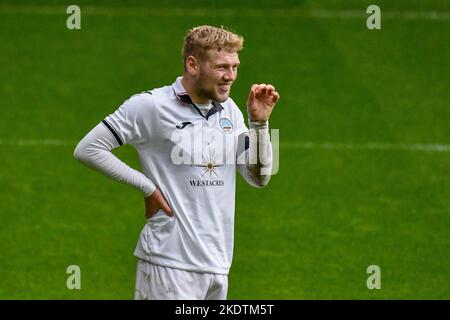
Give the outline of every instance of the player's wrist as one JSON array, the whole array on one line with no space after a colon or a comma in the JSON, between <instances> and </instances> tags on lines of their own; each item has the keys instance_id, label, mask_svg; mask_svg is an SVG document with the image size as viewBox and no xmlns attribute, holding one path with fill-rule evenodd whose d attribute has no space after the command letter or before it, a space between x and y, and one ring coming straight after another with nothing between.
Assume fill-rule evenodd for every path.
<instances>
[{"instance_id":1,"label":"player's wrist","mask_svg":"<svg viewBox=\"0 0 450 320\"><path fill-rule=\"evenodd\" d=\"M145 186L142 191L144 195L144 198L148 198L149 197L154 193L157 188L156 187L153 183L149 181L148 185Z\"/></svg>"},{"instance_id":2,"label":"player's wrist","mask_svg":"<svg viewBox=\"0 0 450 320\"><path fill-rule=\"evenodd\" d=\"M268 128L268 120L258 120L256 121L249 118L249 127L252 129L264 129Z\"/></svg>"}]
</instances>

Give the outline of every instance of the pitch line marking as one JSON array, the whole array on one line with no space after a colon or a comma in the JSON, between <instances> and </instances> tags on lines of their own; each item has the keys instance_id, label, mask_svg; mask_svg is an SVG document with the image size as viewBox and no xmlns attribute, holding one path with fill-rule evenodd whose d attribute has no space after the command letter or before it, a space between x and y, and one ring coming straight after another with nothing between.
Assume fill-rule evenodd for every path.
<instances>
[{"instance_id":1,"label":"pitch line marking","mask_svg":"<svg viewBox=\"0 0 450 320\"><path fill-rule=\"evenodd\" d=\"M359 144L347 143L328 143L306 142L281 142L280 145L281 148L292 149L312 149L335 150L391 150L406 151L429 152L450 152L450 145L446 144L425 144L383 143L363 143Z\"/></svg>"},{"instance_id":2,"label":"pitch line marking","mask_svg":"<svg viewBox=\"0 0 450 320\"><path fill-rule=\"evenodd\" d=\"M282 18L290 17L295 18L299 17L304 18L331 19L367 19L367 14L364 8L360 10L335 10L294 8L290 9L256 9L244 8L238 9L222 8L215 11L215 16L228 17L242 16L247 17ZM188 10L179 8L119 7L103 7L81 6L82 14L112 16L157 16L180 17L200 17L210 15L210 10L206 8L193 8ZM450 20L450 11L437 11L433 10L425 11L413 11L409 10L401 11L382 11L382 18L396 20ZM0 5L0 14L22 14L53 15L66 14L66 7L62 6L12 5Z\"/></svg>"},{"instance_id":3,"label":"pitch line marking","mask_svg":"<svg viewBox=\"0 0 450 320\"><path fill-rule=\"evenodd\" d=\"M425 152L434 152L441 153L450 152L450 144L416 144L394 143L339 143L317 142L308 142L282 141L280 144L280 149L304 149L339 150L387 150L402 151ZM75 147L79 141L73 140L51 139L18 139L16 140L0 140L0 146L23 147L30 147L34 146L43 147Z\"/></svg>"}]
</instances>

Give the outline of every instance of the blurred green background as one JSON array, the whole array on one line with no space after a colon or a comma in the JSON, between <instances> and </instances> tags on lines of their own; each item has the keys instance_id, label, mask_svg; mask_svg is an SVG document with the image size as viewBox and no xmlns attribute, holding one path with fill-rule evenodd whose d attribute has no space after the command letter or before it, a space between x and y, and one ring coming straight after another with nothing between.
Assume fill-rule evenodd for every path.
<instances>
[{"instance_id":1,"label":"blurred green background","mask_svg":"<svg viewBox=\"0 0 450 320\"><path fill-rule=\"evenodd\" d=\"M365 10L373 0L275 1L95 1L0 1L0 299L133 299L136 261L132 253L145 220L142 195L136 190L110 180L82 166L71 157L78 140L132 94L172 83L182 72L181 45L186 30L200 24L225 25L246 38L238 77L231 94L244 112L246 97L252 83L274 83L282 97L271 118L271 127L280 129L280 170L265 189L254 189L239 178L237 190L235 253L229 280L229 299L450 299L450 273L450 60L450 1L375 1L382 8L382 30L367 30ZM72 3L81 6L81 30L66 29L66 7ZM66 267L73 264L81 266L81 290L66 289ZM366 286L368 265L380 265L382 290L369 290ZM115 150L117 156L139 169L137 154L129 145Z\"/></svg>"}]
</instances>

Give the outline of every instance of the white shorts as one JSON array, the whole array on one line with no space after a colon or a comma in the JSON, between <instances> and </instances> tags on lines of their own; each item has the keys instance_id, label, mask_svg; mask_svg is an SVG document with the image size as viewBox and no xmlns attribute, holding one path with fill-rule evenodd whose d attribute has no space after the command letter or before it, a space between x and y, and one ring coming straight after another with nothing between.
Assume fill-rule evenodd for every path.
<instances>
[{"instance_id":1,"label":"white shorts","mask_svg":"<svg viewBox=\"0 0 450 320\"><path fill-rule=\"evenodd\" d=\"M138 258L136 278L135 300L226 300L228 285L228 276L220 274L203 273L188 271L155 265Z\"/></svg>"}]
</instances>

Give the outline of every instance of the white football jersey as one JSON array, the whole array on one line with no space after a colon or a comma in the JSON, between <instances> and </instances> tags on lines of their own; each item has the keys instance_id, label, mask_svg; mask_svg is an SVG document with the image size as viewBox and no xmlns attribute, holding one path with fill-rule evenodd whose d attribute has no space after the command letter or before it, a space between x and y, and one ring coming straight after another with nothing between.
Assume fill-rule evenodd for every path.
<instances>
[{"instance_id":1,"label":"white football jersey","mask_svg":"<svg viewBox=\"0 0 450 320\"><path fill-rule=\"evenodd\" d=\"M161 209L148 220L141 233L135 251L137 257L158 265L192 271L222 274L228 274L233 255L236 166L238 136L247 131L242 113L230 97L223 103L212 102L213 106L205 116L193 103L182 85L180 76L172 85L147 91L133 96L126 101L112 114L106 117L103 123L111 132L120 144L128 143L134 146L139 155L143 172L161 191L174 212L174 217L169 217Z\"/></svg>"}]
</instances>

